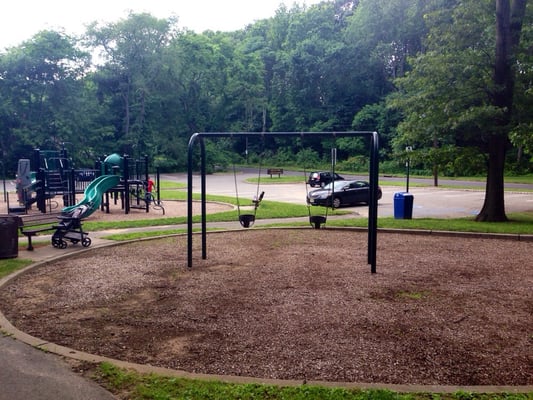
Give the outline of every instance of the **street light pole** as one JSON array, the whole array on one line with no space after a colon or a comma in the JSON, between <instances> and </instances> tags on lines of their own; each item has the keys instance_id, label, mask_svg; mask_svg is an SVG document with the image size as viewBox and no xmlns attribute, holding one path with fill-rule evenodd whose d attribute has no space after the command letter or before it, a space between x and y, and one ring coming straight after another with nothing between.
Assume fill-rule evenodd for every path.
<instances>
[{"instance_id":1,"label":"street light pole","mask_svg":"<svg viewBox=\"0 0 533 400\"><path fill-rule=\"evenodd\" d=\"M406 167L407 171L406 176L406 192L409 193L409 187L410 169L410 158L409 153L413 151L412 146L407 146L405 150L406 150L407 156Z\"/></svg>"}]
</instances>

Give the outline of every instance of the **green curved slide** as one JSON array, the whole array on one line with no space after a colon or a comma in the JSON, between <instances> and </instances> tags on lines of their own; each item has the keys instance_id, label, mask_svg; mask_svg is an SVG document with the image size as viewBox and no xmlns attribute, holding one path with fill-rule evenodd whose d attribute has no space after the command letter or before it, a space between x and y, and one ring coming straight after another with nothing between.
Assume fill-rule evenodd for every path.
<instances>
[{"instance_id":1,"label":"green curved slide","mask_svg":"<svg viewBox=\"0 0 533 400\"><path fill-rule=\"evenodd\" d=\"M102 175L90 183L86 188L84 192L84 196L80 202L72 206L65 207L61 210L63 214L67 214L71 213L76 209L84 206L85 209L79 218L85 218L89 216L99 208L103 194L120 183L120 176L116 175Z\"/></svg>"}]
</instances>

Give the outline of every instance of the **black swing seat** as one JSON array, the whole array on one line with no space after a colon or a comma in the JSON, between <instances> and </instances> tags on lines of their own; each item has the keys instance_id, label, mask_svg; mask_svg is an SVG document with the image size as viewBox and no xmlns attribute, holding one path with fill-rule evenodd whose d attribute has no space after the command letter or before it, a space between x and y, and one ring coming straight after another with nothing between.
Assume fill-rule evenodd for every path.
<instances>
[{"instance_id":1,"label":"black swing seat","mask_svg":"<svg viewBox=\"0 0 533 400\"><path fill-rule=\"evenodd\" d=\"M313 216L309 216L309 220L311 225L316 229L320 229L322 225L326 223L327 218L323 216L315 215Z\"/></svg>"},{"instance_id":2,"label":"black swing seat","mask_svg":"<svg viewBox=\"0 0 533 400\"><path fill-rule=\"evenodd\" d=\"M253 224L255 220L255 215L251 214L243 214L239 216L239 221L242 227L243 226L244 228L248 228L253 225Z\"/></svg>"}]
</instances>

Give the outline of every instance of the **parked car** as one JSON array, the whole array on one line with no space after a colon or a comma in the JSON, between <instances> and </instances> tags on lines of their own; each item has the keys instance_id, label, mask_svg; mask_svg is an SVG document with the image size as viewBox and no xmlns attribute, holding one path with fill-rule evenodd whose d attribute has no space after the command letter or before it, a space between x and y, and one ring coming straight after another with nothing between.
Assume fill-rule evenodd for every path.
<instances>
[{"instance_id":1,"label":"parked car","mask_svg":"<svg viewBox=\"0 0 533 400\"><path fill-rule=\"evenodd\" d=\"M336 208L349 205L355 205L361 203L369 204L370 198L370 184L365 181L355 180L353 181L338 181L328 184L323 188L310 191L307 196L307 203L316 206L326 206ZM378 201L382 196L382 190L378 185L377 194Z\"/></svg>"},{"instance_id":2,"label":"parked car","mask_svg":"<svg viewBox=\"0 0 533 400\"><path fill-rule=\"evenodd\" d=\"M320 186L318 187L323 187L335 180L336 181L340 180L344 180L344 178L336 173L334 173L334 179L332 177L332 173L325 171L318 171L316 172L311 172L309 176L308 183L311 187Z\"/></svg>"}]
</instances>

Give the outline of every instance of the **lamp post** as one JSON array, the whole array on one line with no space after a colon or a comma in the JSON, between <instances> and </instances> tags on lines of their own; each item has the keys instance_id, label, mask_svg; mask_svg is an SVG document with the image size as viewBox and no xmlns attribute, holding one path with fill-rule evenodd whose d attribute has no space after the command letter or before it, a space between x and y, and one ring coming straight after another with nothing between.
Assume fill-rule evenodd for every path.
<instances>
[{"instance_id":1,"label":"lamp post","mask_svg":"<svg viewBox=\"0 0 533 400\"><path fill-rule=\"evenodd\" d=\"M407 152L406 171L406 192L409 193L409 187L410 169L410 158L409 153L413 151L413 150L412 146L408 146L405 148L406 154Z\"/></svg>"},{"instance_id":2,"label":"lamp post","mask_svg":"<svg viewBox=\"0 0 533 400\"><path fill-rule=\"evenodd\" d=\"M4 202L6 202L9 207L9 201L8 194L6 190L6 178L5 165L3 161L0 161L0 162L2 165L2 176L3 186Z\"/></svg>"}]
</instances>

